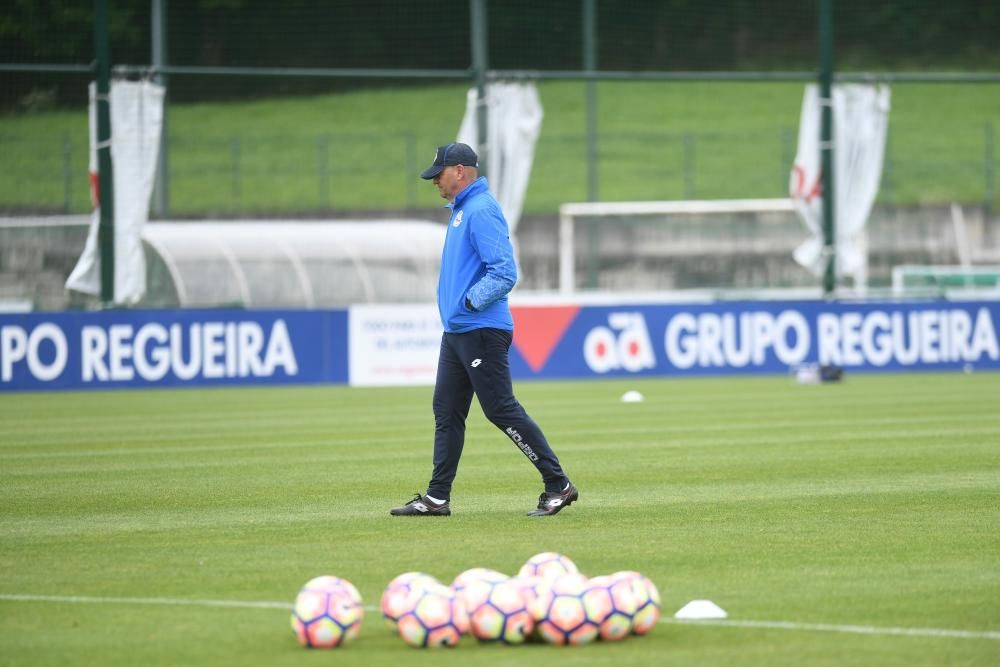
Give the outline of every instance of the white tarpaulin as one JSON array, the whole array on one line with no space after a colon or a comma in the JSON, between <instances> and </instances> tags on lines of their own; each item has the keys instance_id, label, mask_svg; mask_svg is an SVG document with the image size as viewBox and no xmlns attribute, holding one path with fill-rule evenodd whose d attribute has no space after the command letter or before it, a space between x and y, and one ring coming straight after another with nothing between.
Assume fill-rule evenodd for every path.
<instances>
[{"instance_id":1,"label":"white tarpaulin","mask_svg":"<svg viewBox=\"0 0 1000 667\"><path fill-rule=\"evenodd\" d=\"M491 189L503 211L513 237L520 219L533 162L535 147L540 131L543 115L543 110L535 85L531 83L492 83L487 88L487 113L488 147L485 166ZM468 144L478 151L477 91L472 89L468 91L466 111L456 141Z\"/></svg>"},{"instance_id":2,"label":"white tarpaulin","mask_svg":"<svg viewBox=\"0 0 1000 667\"><path fill-rule=\"evenodd\" d=\"M888 87L879 85L844 84L833 86L834 184L834 209L837 275L853 277L855 287L863 288L867 281L867 239L865 229L880 183L890 107L890 92ZM806 87L801 114L798 149L790 181L790 195L811 236L794 251L794 259L816 275L822 275L826 268L826 259L823 252L822 178L821 171L820 140L821 111L818 86L814 84Z\"/></svg>"},{"instance_id":3,"label":"white tarpaulin","mask_svg":"<svg viewBox=\"0 0 1000 667\"><path fill-rule=\"evenodd\" d=\"M145 293L146 273L141 234L148 217L149 203L153 187L162 123L164 87L150 82L113 81L110 89L111 152L114 180L114 256L115 262L114 303L133 304L139 301ZM97 296L100 292L100 254L98 243L100 211L97 207L96 102L96 85L90 83L90 169L93 200L95 204L88 236L83 253L66 283L66 288Z\"/></svg>"}]
</instances>

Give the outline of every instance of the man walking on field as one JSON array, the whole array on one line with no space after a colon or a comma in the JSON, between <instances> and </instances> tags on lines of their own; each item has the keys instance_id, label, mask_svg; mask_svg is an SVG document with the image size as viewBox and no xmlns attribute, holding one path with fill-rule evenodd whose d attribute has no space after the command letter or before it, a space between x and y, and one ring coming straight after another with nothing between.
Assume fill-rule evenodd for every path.
<instances>
[{"instance_id":1,"label":"man walking on field","mask_svg":"<svg viewBox=\"0 0 1000 667\"><path fill-rule=\"evenodd\" d=\"M438 289L438 306L444 328L433 400L435 427L433 473L425 495L417 494L410 502L389 512L396 516L450 516L450 493L464 445L465 422L475 393L487 418L503 431L540 472L545 489L530 516L550 516L578 499L578 491L563 472L558 459L540 429L513 395L508 355L513 336L513 323L507 297L518 277L506 220L496 200L489 192L486 178L479 176L477 155L467 144L455 143L439 147L433 164L420 175L423 179L432 180L452 211L443 250Z\"/></svg>"}]
</instances>

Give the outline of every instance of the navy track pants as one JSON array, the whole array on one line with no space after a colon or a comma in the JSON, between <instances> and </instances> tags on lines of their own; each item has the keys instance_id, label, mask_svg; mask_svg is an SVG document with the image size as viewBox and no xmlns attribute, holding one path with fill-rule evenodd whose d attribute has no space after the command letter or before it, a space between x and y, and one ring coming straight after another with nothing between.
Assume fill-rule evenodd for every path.
<instances>
[{"instance_id":1,"label":"navy track pants","mask_svg":"<svg viewBox=\"0 0 1000 667\"><path fill-rule=\"evenodd\" d=\"M433 403L435 419L434 468L427 494L435 498L448 500L464 446L466 422L473 394L477 396L485 416L507 436L535 466L541 475L546 491L560 491L568 481L556 456L538 425L534 422L514 396L508 357L513 332L492 328L482 328L463 333L443 333Z\"/></svg>"}]
</instances>

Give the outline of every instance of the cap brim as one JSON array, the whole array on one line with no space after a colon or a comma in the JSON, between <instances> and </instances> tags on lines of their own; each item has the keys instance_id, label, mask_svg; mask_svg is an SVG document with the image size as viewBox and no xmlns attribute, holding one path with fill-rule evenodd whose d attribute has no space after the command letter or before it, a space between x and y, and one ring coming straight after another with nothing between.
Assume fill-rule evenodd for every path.
<instances>
[{"instance_id":1,"label":"cap brim","mask_svg":"<svg viewBox=\"0 0 1000 667\"><path fill-rule=\"evenodd\" d=\"M421 173L421 178L428 180L432 179L436 176L443 171L444 167L440 165L433 165Z\"/></svg>"}]
</instances>

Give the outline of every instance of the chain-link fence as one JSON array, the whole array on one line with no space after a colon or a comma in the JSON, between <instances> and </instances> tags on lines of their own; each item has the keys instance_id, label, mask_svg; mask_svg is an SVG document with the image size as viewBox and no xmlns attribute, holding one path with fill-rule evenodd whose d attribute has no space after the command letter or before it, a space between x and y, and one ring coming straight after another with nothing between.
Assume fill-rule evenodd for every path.
<instances>
[{"instance_id":1,"label":"chain-link fence","mask_svg":"<svg viewBox=\"0 0 1000 667\"><path fill-rule=\"evenodd\" d=\"M485 2L485 72L474 68L472 8L478 0L414 3L392 0L272 3L261 0L130 1L110 0L111 55L120 77L163 77L168 89L165 169L153 217L314 216L366 213L431 212L441 200L416 177L437 145L455 138L465 107L466 92L480 76L536 80L545 114L525 206L527 216L552 221L559 205L568 201L770 198L787 196L804 86L817 78L819 2L788 3L782 0L734 0L707 4L688 0L570 0ZM970 0L942 3L923 0L836 0L833 15L835 67L839 79L883 81L892 88L892 110L877 209L886 217L896 210L944 211L953 201L982 210L986 227L1000 199L996 142L1000 118L1000 5ZM87 90L93 58L93 8L76 3L13 0L0 23L0 206L6 214L89 212Z\"/></svg>"},{"instance_id":2,"label":"chain-link fence","mask_svg":"<svg viewBox=\"0 0 1000 667\"><path fill-rule=\"evenodd\" d=\"M426 5L402 2L265 3L253 0L111 3L112 57L117 64L149 65L155 36L163 40L169 95L167 150L168 213L188 214L426 208L436 203L412 178L431 147L454 137L464 106L464 88L471 84L470 3L464 0ZM803 83L817 63L817 4L754 0L714 3L563 0L543 3L520 1L487 3L488 66L494 75L539 75L546 114L527 211L546 214L565 200L764 197L784 195L793 150ZM986 77L985 83L896 81L881 199L884 203L960 202L994 204L997 198L995 136L1000 117L1000 81ZM0 205L5 210L87 211L86 71L11 71L0 73L0 157L4 174ZM835 3L834 24L838 70L930 78L946 71L961 75L1000 69L1000 10L988 3L885 2L878 5L852 0ZM71 3L17 2L2 26L0 61L27 66L44 63L83 67L92 60L92 14ZM623 80L597 82L594 109L585 108L587 82L547 80L589 66ZM207 68L286 68L284 77L260 70L218 72ZM421 76L394 79L370 69L405 70ZM651 72L674 73L674 78L627 82ZM587 45L586 12L591 11L593 44Z\"/></svg>"}]
</instances>

